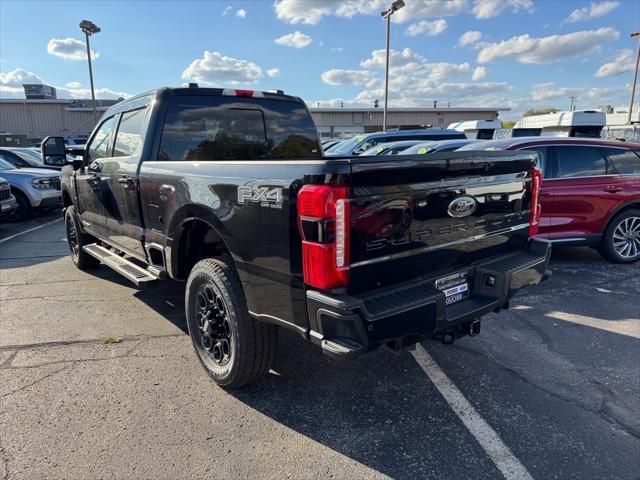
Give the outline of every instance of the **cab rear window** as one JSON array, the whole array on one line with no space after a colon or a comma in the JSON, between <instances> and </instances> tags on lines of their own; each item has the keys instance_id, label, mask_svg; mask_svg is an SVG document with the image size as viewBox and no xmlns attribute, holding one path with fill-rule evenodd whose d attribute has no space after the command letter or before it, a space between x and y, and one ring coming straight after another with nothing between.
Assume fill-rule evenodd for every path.
<instances>
[{"instance_id":1,"label":"cab rear window","mask_svg":"<svg viewBox=\"0 0 640 480\"><path fill-rule=\"evenodd\" d=\"M298 103L273 100L256 101L251 99L235 99L231 101L223 97L209 96L179 96L171 99L164 125L158 159L168 161L253 160L267 159L319 157L321 153L315 128L305 107Z\"/></svg>"}]
</instances>

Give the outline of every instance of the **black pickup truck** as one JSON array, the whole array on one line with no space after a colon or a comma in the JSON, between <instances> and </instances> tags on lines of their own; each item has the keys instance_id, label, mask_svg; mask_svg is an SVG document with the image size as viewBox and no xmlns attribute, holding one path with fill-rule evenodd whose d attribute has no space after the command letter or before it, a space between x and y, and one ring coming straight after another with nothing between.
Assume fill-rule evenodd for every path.
<instances>
[{"instance_id":1,"label":"black pickup truck","mask_svg":"<svg viewBox=\"0 0 640 480\"><path fill-rule=\"evenodd\" d=\"M311 115L301 99L283 94L245 90L194 88L161 89L123 101L107 110L89 139L83 159L63 169L62 187L67 237L73 262L83 270L103 262L140 286L164 279L186 280L186 315L189 332L200 362L216 383L229 389L255 381L267 373L275 355L277 327L291 328L333 358L347 358L384 346L397 352L431 336L448 340L479 333L481 315L508 307L511 296L522 287L544 281L550 253L549 243L533 239L539 219L537 154L518 152L472 152L435 154L430 156L324 157ZM57 136L43 141L43 156L64 155L64 141Z\"/></svg>"}]
</instances>

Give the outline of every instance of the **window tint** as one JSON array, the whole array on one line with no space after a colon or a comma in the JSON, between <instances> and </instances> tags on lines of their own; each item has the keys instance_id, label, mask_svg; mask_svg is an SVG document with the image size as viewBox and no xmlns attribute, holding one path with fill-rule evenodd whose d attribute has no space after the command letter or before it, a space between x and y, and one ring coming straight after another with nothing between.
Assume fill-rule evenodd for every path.
<instances>
[{"instance_id":1,"label":"window tint","mask_svg":"<svg viewBox=\"0 0 640 480\"><path fill-rule=\"evenodd\" d=\"M89 158L92 160L108 157L109 155L108 149L110 136L114 126L114 121L115 117L110 117L109 119L105 120L99 128L91 142L88 149Z\"/></svg>"},{"instance_id":2,"label":"window tint","mask_svg":"<svg viewBox=\"0 0 640 480\"><path fill-rule=\"evenodd\" d=\"M250 99L229 99L213 96L182 97L172 98L168 111L161 140L159 160L192 160L196 161L213 160L250 160L255 159L319 157L321 151L314 125L304 105L276 100L264 100L257 103Z\"/></svg>"},{"instance_id":3,"label":"window tint","mask_svg":"<svg viewBox=\"0 0 640 480\"><path fill-rule=\"evenodd\" d=\"M557 166L556 178L578 177L604 175L607 173L606 162L601 153L599 148L586 146L558 146L553 148L556 150Z\"/></svg>"},{"instance_id":4,"label":"window tint","mask_svg":"<svg viewBox=\"0 0 640 480\"><path fill-rule=\"evenodd\" d=\"M141 144L141 135L143 123L145 118L146 108L143 108L124 113L122 114L116 137L113 155L114 157L131 156L137 152Z\"/></svg>"},{"instance_id":5,"label":"window tint","mask_svg":"<svg viewBox=\"0 0 640 480\"><path fill-rule=\"evenodd\" d=\"M538 153L540 161L538 165L537 165L539 169L543 172L543 178L551 178L551 173L552 173L550 168L545 168L549 162L547 156L547 147L539 146L541 147L529 147L522 150L529 151L533 151Z\"/></svg>"},{"instance_id":6,"label":"window tint","mask_svg":"<svg viewBox=\"0 0 640 480\"><path fill-rule=\"evenodd\" d=\"M617 173L622 174L640 174L640 156L632 151L614 148L607 148L606 151L609 159L613 164Z\"/></svg>"}]
</instances>

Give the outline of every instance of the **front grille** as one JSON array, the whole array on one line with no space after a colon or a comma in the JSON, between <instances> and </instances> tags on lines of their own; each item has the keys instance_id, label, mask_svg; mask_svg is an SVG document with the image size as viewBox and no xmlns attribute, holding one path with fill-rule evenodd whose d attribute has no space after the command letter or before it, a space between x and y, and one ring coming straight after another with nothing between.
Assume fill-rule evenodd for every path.
<instances>
[{"instance_id":1,"label":"front grille","mask_svg":"<svg viewBox=\"0 0 640 480\"><path fill-rule=\"evenodd\" d=\"M61 188L60 178L58 177L54 178L51 178L51 183L53 187L57 190L60 190Z\"/></svg>"},{"instance_id":2,"label":"front grille","mask_svg":"<svg viewBox=\"0 0 640 480\"><path fill-rule=\"evenodd\" d=\"M0 187L0 201L7 200L9 199L11 195L11 191L10 188L2 188L1 184Z\"/></svg>"}]
</instances>

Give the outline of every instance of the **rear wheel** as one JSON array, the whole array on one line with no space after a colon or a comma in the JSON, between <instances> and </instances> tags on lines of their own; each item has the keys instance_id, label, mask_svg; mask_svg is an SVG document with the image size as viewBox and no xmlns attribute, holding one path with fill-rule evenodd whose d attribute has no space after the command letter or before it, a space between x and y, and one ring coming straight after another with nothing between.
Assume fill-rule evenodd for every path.
<instances>
[{"instance_id":1,"label":"rear wheel","mask_svg":"<svg viewBox=\"0 0 640 480\"><path fill-rule=\"evenodd\" d=\"M185 296L185 302L188 330L199 360L207 373L219 386L230 389L237 388L253 382L265 376L272 365L275 354L277 341L277 330L275 326L256 321L249 314L242 288L233 268L231 259L227 255L215 258L203 259L194 266L187 281Z\"/></svg>"},{"instance_id":2,"label":"rear wheel","mask_svg":"<svg viewBox=\"0 0 640 480\"><path fill-rule=\"evenodd\" d=\"M615 216L607 228L603 236L601 246L601 253L607 260L618 263L631 263L640 260L640 210L633 208L624 211Z\"/></svg>"},{"instance_id":3,"label":"rear wheel","mask_svg":"<svg viewBox=\"0 0 640 480\"><path fill-rule=\"evenodd\" d=\"M16 209L12 212L7 215L7 220L11 222L24 221L32 216L32 211L30 203L27 197L22 193L18 191L12 190L12 194L13 194L16 200Z\"/></svg>"},{"instance_id":4,"label":"rear wheel","mask_svg":"<svg viewBox=\"0 0 640 480\"><path fill-rule=\"evenodd\" d=\"M79 227L74 207L70 205L65 212L65 226L67 241L70 251L70 255L73 262L79 269L83 270L92 268L98 265L99 261L87 253L83 249L84 246L95 242L95 238L82 232Z\"/></svg>"}]
</instances>

